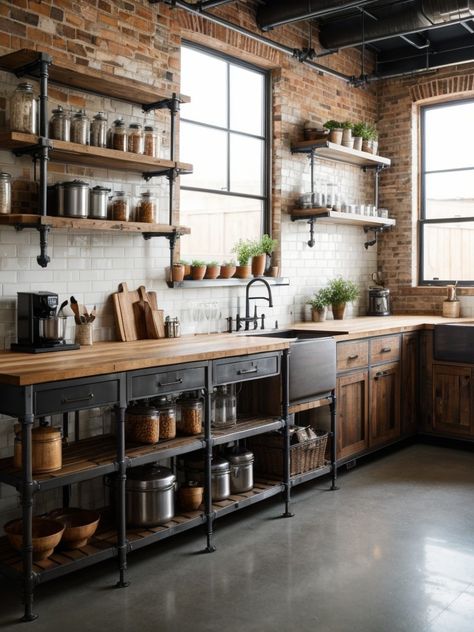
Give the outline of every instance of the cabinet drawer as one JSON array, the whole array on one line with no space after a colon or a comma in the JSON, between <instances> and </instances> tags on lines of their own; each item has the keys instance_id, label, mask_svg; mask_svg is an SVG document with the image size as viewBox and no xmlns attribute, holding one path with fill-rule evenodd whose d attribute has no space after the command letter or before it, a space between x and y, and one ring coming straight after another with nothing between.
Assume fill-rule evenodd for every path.
<instances>
[{"instance_id":1,"label":"cabinet drawer","mask_svg":"<svg viewBox=\"0 0 474 632\"><path fill-rule=\"evenodd\" d=\"M362 341L338 343L336 347L337 351L337 371L339 372L364 367L368 365L368 340L362 340Z\"/></svg>"},{"instance_id":2,"label":"cabinet drawer","mask_svg":"<svg viewBox=\"0 0 474 632\"><path fill-rule=\"evenodd\" d=\"M159 371L155 369L133 373L128 376L127 395L128 400L138 399L146 397L153 397L161 394L205 388L205 366L191 367L175 366L177 367L167 367Z\"/></svg>"},{"instance_id":3,"label":"cabinet drawer","mask_svg":"<svg viewBox=\"0 0 474 632\"><path fill-rule=\"evenodd\" d=\"M86 380L71 380L56 384L51 384L35 387L35 414L39 416L115 404L119 402L119 392L120 380L118 376L101 379L95 377L94 381Z\"/></svg>"},{"instance_id":4,"label":"cabinet drawer","mask_svg":"<svg viewBox=\"0 0 474 632\"><path fill-rule=\"evenodd\" d=\"M275 354L264 356L253 356L243 359L228 361L230 360L218 360L213 363L213 380L214 384L224 384L237 382L275 375L280 372L280 356Z\"/></svg>"},{"instance_id":5,"label":"cabinet drawer","mask_svg":"<svg viewBox=\"0 0 474 632\"><path fill-rule=\"evenodd\" d=\"M389 362L398 361L400 358L400 335L394 335L392 336L384 336L371 339L370 344L370 363L373 364L384 362Z\"/></svg>"}]
</instances>

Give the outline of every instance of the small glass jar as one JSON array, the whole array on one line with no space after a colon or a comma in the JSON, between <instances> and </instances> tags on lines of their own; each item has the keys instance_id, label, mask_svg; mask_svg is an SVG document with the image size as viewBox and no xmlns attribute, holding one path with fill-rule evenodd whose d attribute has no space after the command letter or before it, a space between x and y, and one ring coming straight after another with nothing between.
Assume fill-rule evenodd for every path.
<instances>
[{"instance_id":1,"label":"small glass jar","mask_svg":"<svg viewBox=\"0 0 474 632\"><path fill-rule=\"evenodd\" d=\"M90 136L90 145L97 147L107 147L107 118L104 112L98 112L93 118L91 125Z\"/></svg>"},{"instance_id":2,"label":"small glass jar","mask_svg":"<svg viewBox=\"0 0 474 632\"><path fill-rule=\"evenodd\" d=\"M148 191L142 193L139 201L137 207L136 217L136 221L140 222L149 223L157 223L157 207L156 200L152 197L152 193Z\"/></svg>"},{"instance_id":3,"label":"small glass jar","mask_svg":"<svg viewBox=\"0 0 474 632\"><path fill-rule=\"evenodd\" d=\"M161 397L153 401L159 413L160 423L160 439L165 440L176 438L176 405L166 397Z\"/></svg>"},{"instance_id":4,"label":"small glass jar","mask_svg":"<svg viewBox=\"0 0 474 632\"><path fill-rule=\"evenodd\" d=\"M113 196L111 204L111 219L117 221L129 221L130 215L130 197L123 191L116 191Z\"/></svg>"},{"instance_id":5,"label":"small glass jar","mask_svg":"<svg viewBox=\"0 0 474 632\"><path fill-rule=\"evenodd\" d=\"M198 435L202 433L203 429L203 403L202 399L192 397L188 398L184 397L179 400L181 412L180 416L179 431L186 435Z\"/></svg>"},{"instance_id":6,"label":"small glass jar","mask_svg":"<svg viewBox=\"0 0 474 632\"><path fill-rule=\"evenodd\" d=\"M33 134L37 134L37 104L33 90L32 84L26 82L18 84L10 100L10 124L11 130L21 132Z\"/></svg>"},{"instance_id":7,"label":"small glass jar","mask_svg":"<svg viewBox=\"0 0 474 632\"><path fill-rule=\"evenodd\" d=\"M151 444L157 444L160 438L160 413L156 407L145 402L145 404L127 407L125 414L125 422L126 439L134 443Z\"/></svg>"},{"instance_id":8,"label":"small glass jar","mask_svg":"<svg viewBox=\"0 0 474 632\"><path fill-rule=\"evenodd\" d=\"M121 151L127 151L127 136L125 126L125 124L122 119L116 119L112 125L111 132L110 147L116 150Z\"/></svg>"},{"instance_id":9,"label":"small glass jar","mask_svg":"<svg viewBox=\"0 0 474 632\"><path fill-rule=\"evenodd\" d=\"M158 158L160 149L160 135L156 132L152 126L144 126L144 154L151 157Z\"/></svg>"},{"instance_id":10,"label":"small glass jar","mask_svg":"<svg viewBox=\"0 0 474 632\"><path fill-rule=\"evenodd\" d=\"M49 124L49 130L50 138L53 139L69 142L70 140L70 131L71 121L68 112L65 111L62 106L58 105L57 108L52 111L52 115Z\"/></svg>"},{"instance_id":11,"label":"small glass jar","mask_svg":"<svg viewBox=\"0 0 474 632\"><path fill-rule=\"evenodd\" d=\"M144 135L143 130L141 125L137 123L130 123L128 130L128 151L132 153L143 154L144 150Z\"/></svg>"},{"instance_id":12,"label":"small glass jar","mask_svg":"<svg viewBox=\"0 0 474 632\"><path fill-rule=\"evenodd\" d=\"M90 140L90 122L87 116L83 110L79 110L74 116L71 123L71 142L77 143L79 144L88 145Z\"/></svg>"},{"instance_id":13,"label":"small glass jar","mask_svg":"<svg viewBox=\"0 0 474 632\"><path fill-rule=\"evenodd\" d=\"M0 214L9 214L11 211L11 175L4 172L0 172Z\"/></svg>"}]
</instances>

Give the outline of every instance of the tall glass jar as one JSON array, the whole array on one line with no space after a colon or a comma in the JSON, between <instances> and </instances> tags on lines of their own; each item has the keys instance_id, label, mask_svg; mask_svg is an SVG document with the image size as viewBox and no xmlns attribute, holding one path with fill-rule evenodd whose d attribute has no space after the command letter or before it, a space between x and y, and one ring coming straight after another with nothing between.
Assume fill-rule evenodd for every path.
<instances>
[{"instance_id":1,"label":"tall glass jar","mask_svg":"<svg viewBox=\"0 0 474 632\"><path fill-rule=\"evenodd\" d=\"M87 116L83 110L79 110L74 116L71 123L71 141L79 144L88 145L90 140L90 122Z\"/></svg>"},{"instance_id":2,"label":"tall glass jar","mask_svg":"<svg viewBox=\"0 0 474 632\"><path fill-rule=\"evenodd\" d=\"M11 175L4 172L0 172L0 214L7 214L11 212Z\"/></svg>"},{"instance_id":3,"label":"tall glass jar","mask_svg":"<svg viewBox=\"0 0 474 632\"><path fill-rule=\"evenodd\" d=\"M176 435L176 407L175 403L166 397L160 397L153 401L159 411L160 425L160 438L164 440L174 439Z\"/></svg>"},{"instance_id":4,"label":"tall glass jar","mask_svg":"<svg viewBox=\"0 0 474 632\"><path fill-rule=\"evenodd\" d=\"M149 192L143 192L138 203L136 217L136 221L140 222L151 223L157 223L157 207L156 200L152 197L152 193L148 191Z\"/></svg>"},{"instance_id":5,"label":"tall glass jar","mask_svg":"<svg viewBox=\"0 0 474 632\"><path fill-rule=\"evenodd\" d=\"M130 123L128 131L128 151L134 153L139 154L143 154L144 148L144 137L143 130L141 125L137 123Z\"/></svg>"},{"instance_id":6,"label":"tall glass jar","mask_svg":"<svg viewBox=\"0 0 474 632\"><path fill-rule=\"evenodd\" d=\"M10 124L11 130L21 132L35 134L37 133L37 104L33 90L32 84L26 82L18 84L10 100Z\"/></svg>"},{"instance_id":7,"label":"tall glass jar","mask_svg":"<svg viewBox=\"0 0 474 632\"><path fill-rule=\"evenodd\" d=\"M116 150L123 151L127 151L127 136L125 126L125 124L122 119L116 119L113 124L111 130L111 147Z\"/></svg>"},{"instance_id":8,"label":"tall glass jar","mask_svg":"<svg viewBox=\"0 0 474 632\"><path fill-rule=\"evenodd\" d=\"M159 157L160 143L160 135L156 132L152 126L144 126L144 154L151 157L157 158Z\"/></svg>"},{"instance_id":9,"label":"tall glass jar","mask_svg":"<svg viewBox=\"0 0 474 632\"><path fill-rule=\"evenodd\" d=\"M52 112L52 116L50 120L50 138L65 141L70 141L70 118L68 112L66 112L60 104Z\"/></svg>"},{"instance_id":10,"label":"tall glass jar","mask_svg":"<svg viewBox=\"0 0 474 632\"><path fill-rule=\"evenodd\" d=\"M197 435L202 433L203 429L203 403L202 399L193 397L183 397L178 400L180 405L181 415L180 413L179 431L186 435Z\"/></svg>"},{"instance_id":11,"label":"tall glass jar","mask_svg":"<svg viewBox=\"0 0 474 632\"><path fill-rule=\"evenodd\" d=\"M130 217L130 197L123 191L116 191L113 196L111 206L111 211L112 219L116 221L129 221Z\"/></svg>"},{"instance_id":12,"label":"tall glass jar","mask_svg":"<svg viewBox=\"0 0 474 632\"><path fill-rule=\"evenodd\" d=\"M97 147L107 147L107 118L104 112L98 112L93 118L91 125L90 138L90 145Z\"/></svg>"}]
</instances>

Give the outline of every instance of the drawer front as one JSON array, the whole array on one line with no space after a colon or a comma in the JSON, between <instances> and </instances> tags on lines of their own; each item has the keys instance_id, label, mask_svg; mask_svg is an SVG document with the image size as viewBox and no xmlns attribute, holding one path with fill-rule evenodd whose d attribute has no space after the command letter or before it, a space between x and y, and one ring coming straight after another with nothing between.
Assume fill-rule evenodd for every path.
<instances>
[{"instance_id":1,"label":"drawer front","mask_svg":"<svg viewBox=\"0 0 474 632\"><path fill-rule=\"evenodd\" d=\"M337 343L337 371L340 372L358 368L366 367L368 364L368 357L369 353L368 348L368 340L363 340L361 341Z\"/></svg>"},{"instance_id":2,"label":"drawer front","mask_svg":"<svg viewBox=\"0 0 474 632\"><path fill-rule=\"evenodd\" d=\"M130 400L156 396L169 393L204 388L206 383L205 367L187 367L178 366L174 367L167 367L160 371L154 369L147 371L142 371L129 375L128 380L127 399Z\"/></svg>"},{"instance_id":3,"label":"drawer front","mask_svg":"<svg viewBox=\"0 0 474 632\"><path fill-rule=\"evenodd\" d=\"M213 383L217 385L238 382L266 377L279 374L280 370L280 356L275 354L264 356L252 356L245 359L233 360L218 360L213 363Z\"/></svg>"},{"instance_id":4,"label":"drawer front","mask_svg":"<svg viewBox=\"0 0 474 632\"><path fill-rule=\"evenodd\" d=\"M44 388L38 386L35 390L35 414L38 416L115 404L119 402L119 393L120 379L118 377L109 379L93 381L83 380L71 380L63 382L60 384L49 384Z\"/></svg>"},{"instance_id":5,"label":"drawer front","mask_svg":"<svg viewBox=\"0 0 474 632\"><path fill-rule=\"evenodd\" d=\"M392 336L384 336L371 339L370 344L370 363L375 364L383 362L389 362L398 361L400 358L400 335L394 335Z\"/></svg>"}]
</instances>

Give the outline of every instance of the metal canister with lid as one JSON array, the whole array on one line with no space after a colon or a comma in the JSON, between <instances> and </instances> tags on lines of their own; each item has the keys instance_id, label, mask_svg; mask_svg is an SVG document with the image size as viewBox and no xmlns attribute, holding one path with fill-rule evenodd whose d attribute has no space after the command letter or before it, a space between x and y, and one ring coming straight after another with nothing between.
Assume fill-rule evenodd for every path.
<instances>
[{"instance_id":1,"label":"metal canister with lid","mask_svg":"<svg viewBox=\"0 0 474 632\"><path fill-rule=\"evenodd\" d=\"M245 448L239 447L235 447L228 451L226 454L230 464L230 488L232 493L243 493L249 491L253 488L253 469L254 457L253 453Z\"/></svg>"},{"instance_id":2,"label":"metal canister with lid","mask_svg":"<svg viewBox=\"0 0 474 632\"><path fill-rule=\"evenodd\" d=\"M99 219L107 219L108 215L108 197L111 189L100 186L95 186L90 190L89 217Z\"/></svg>"},{"instance_id":3,"label":"metal canister with lid","mask_svg":"<svg viewBox=\"0 0 474 632\"><path fill-rule=\"evenodd\" d=\"M58 199L57 211L59 216L87 218L89 211L89 185L85 182L78 180L74 180L56 184Z\"/></svg>"},{"instance_id":4,"label":"metal canister with lid","mask_svg":"<svg viewBox=\"0 0 474 632\"><path fill-rule=\"evenodd\" d=\"M211 483L212 499L216 501L223 500L230 496L230 466L229 461L221 457L216 457L212 459L211 472ZM197 481L204 484L205 474L204 460L189 460L185 462L186 477L189 480Z\"/></svg>"},{"instance_id":5,"label":"metal canister with lid","mask_svg":"<svg viewBox=\"0 0 474 632\"><path fill-rule=\"evenodd\" d=\"M10 173L0 172L0 214L7 214L11 212L11 177Z\"/></svg>"},{"instance_id":6,"label":"metal canister with lid","mask_svg":"<svg viewBox=\"0 0 474 632\"><path fill-rule=\"evenodd\" d=\"M169 468L156 465L148 465L127 470L126 493L126 518L127 524L139 527L148 527L163 524L171 520L174 516L174 492L176 477Z\"/></svg>"},{"instance_id":7,"label":"metal canister with lid","mask_svg":"<svg viewBox=\"0 0 474 632\"><path fill-rule=\"evenodd\" d=\"M181 333L180 328L180 323L178 317L172 318L167 316L164 323L165 327L165 337L170 338L175 338L180 337Z\"/></svg>"}]
</instances>

